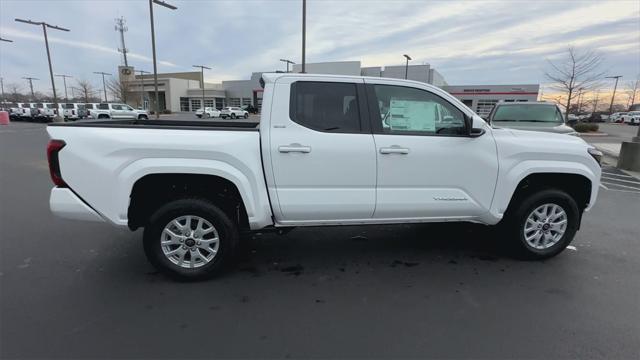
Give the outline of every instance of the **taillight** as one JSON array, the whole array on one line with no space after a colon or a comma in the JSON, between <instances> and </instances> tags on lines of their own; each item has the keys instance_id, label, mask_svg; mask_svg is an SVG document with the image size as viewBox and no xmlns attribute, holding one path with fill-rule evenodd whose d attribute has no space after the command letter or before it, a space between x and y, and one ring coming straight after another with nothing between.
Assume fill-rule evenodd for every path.
<instances>
[{"instance_id":1,"label":"taillight","mask_svg":"<svg viewBox=\"0 0 640 360\"><path fill-rule=\"evenodd\" d=\"M50 140L47 146L47 156L49 165L50 175L53 182L56 186L61 187L67 187L67 185L62 178L59 163L59 157L58 155L60 151L66 144L63 140Z\"/></svg>"}]
</instances>

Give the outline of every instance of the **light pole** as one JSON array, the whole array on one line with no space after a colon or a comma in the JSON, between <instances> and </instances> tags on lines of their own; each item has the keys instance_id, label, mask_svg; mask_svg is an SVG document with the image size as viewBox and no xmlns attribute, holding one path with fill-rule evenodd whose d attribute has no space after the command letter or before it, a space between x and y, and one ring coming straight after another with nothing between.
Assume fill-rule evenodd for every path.
<instances>
[{"instance_id":1,"label":"light pole","mask_svg":"<svg viewBox=\"0 0 640 360\"><path fill-rule=\"evenodd\" d=\"M141 106L143 110L144 108L144 81L143 76L144 74L148 74L151 73L143 70L135 70L140 73L140 78L141 96Z\"/></svg>"},{"instance_id":2,"label":"light pole","mask_svg":"<svg viewBox=\"0 0 640 360\"><path fill-rule=\"evenodd\" d=\"M35 95L34 93L32 81L35 80L39 80L38 78L28 77L23 77L22 79L28 80L30 88L31 94L31 98L33 102L35 99Z\"/></svg>"},{"instance_id":3,"label":"light pole","mask_svg":"<svg viewBox=\"0 0 640 360\"><path fill-rule=\"evenodd\" d=\"M202 96L202 102L201 107L203 110L202 116L204 119L205 115L205 96L204 77L204 69L206 69L210 70L212 68L202 65L193 65L193 67L202 69L201 70L201 76Z\"/></svg>"},{"instance_id":4,"label":"light pole","mask_svg":"<svg viewBox=\"0 0 640 360\"><path fill-rule=\"evenodd\" d=\"M584 88L583 87L579 87L581 88L578 88L578 104L577 111L576 115L579 115L581 110L581 100L583 93Z\"/></svg>"},{"instance_id":5,"label":"light pole","mask_svg":"<svg viewBox=\"0 0 640 360\"><path fill-rule=\"evenodd\" d=\"M292 61L287 59L281 59L278 61L285 62L286 64L286 72L289 73L289 64L296 64Z\"/></svg>"},{"instance_id":6,"label":"light pole","mask_svg":"<svg viewBox=\"0 0 640 360\"><path fill-rule=\"evenodd\" d=\"M408 55L406 54L402 55L406 58L405 75L405 79L407 79L408 75L408 62L413 59Z\"/></svg>"},{"instance_id":7,"label":"light pole","mask_svg":"<svg viewBox=\"0 0 640 360\"><path fill-rule=\"evenodd\" d=\"M61 77L63 78L63 82L65 90L65 101L69 102L68 101L68 95L67 91L66 78L73 78L72 76L68 75L61 74L59 75L54 75L57 77Z\"/></svg>"},{"instance_id":8,"label":"light pole","mask_svg":"<svg viewBox=\"0 0 640 360\"><path fill-rule=\"evenodd\" d=\"M301 73L306 73L306 0L302 0L303 4L302 9L302 56L301 69Z\"/></svg>"},{"instance_id":9,"label":"light pole","mask_svg":"<svg viewBox=\"0 0 640 360\"><path fill-rule=\"evenodd\" d=\"M165 2L160 0L149 0L150 18L151 27L152 47L153 56L154 78L155 98L156 106L155 111L156 119L159 119L159 110L160 106L159 101L159 96L157 74L157 62L156 58L155 35L154 25L153 8L154 3L173 10L178 8Z\"/></svg>"},{"instance_id":10,"label":"light pole","mask_svg":"<svg viewBox=\"0 0 640 360\"><path fill-rule=\"evenodd\" d=\"M52 68L51 59L48 41L47 32L47 28L59 30L69 32L70 30L68 29L52 25L45 22L36 22L29 20L17 19L16 17L15 21L33 25L37 25L42 26L44 36L47 55L50 75L51 82L52 86L54 106L54 109L58 109L58 104L55 86L54 76ZM55 120L62 121L58 113Z\"/></svg>"},{"instance_id":11,"label":"light pole","mask_svg":"<svg viewBox=\"0 0 640 360\"><path fill-rule=\"evenodd\" d=\"M615 97L615 95L617 88L618 81L622 76L620 75L616 75L618 76L609 76L604 78L610 78L615 79L615 82L613 94L611 100L609 112L609 117L614 112L612 111Z\"/></svg>"},{"instance_id":12,"label":"light pole","mask_svg":"<svg viewBox=\"0 0 640 360\"><path fill-rule=\"evenodd\" d=\"M112 76L110 75L113 75L108 73L102 72L94 72L94 74L97 74L102 75L103 86L105 102L108 102L106 89L105 76L106 75Z\"/></svg>"}]
</instances>

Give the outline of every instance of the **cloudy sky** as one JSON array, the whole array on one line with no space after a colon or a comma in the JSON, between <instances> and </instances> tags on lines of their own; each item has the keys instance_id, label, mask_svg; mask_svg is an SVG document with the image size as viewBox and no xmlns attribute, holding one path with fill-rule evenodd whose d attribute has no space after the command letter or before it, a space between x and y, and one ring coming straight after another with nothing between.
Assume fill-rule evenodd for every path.
<instances>
[{"instance_id":1,"label":"cloudy sky","mask_svg":"<svg viewBox=\"0 0 640 360\"><path fill-rule=\"evenodd\" d=\"M488 84L545 83L546 59L557 59L569 44L600 51L605 57L603 70L612 75L623 75L626 80L635 79L640 73L640 1L403 1L309 0L307 7L307 62L360 60L365 67L403 64L403 53L411 54L414 64L430 63L452 84ZM50 84L41 28L15 22L13 18L25 18L70 28L71 32L49 31L54 72L92 81L96 85L102 81L93 71L115 72L122 60L119 52L119 35L114 29L114 18L124 15L129 29L126 36L130 64L139 69L152 70L148 1L116 1L0 0L0 36L15 42L0 42L0 71L5 83L18 83L27 88L24 76L41 78L35 84L37 90L49 92ZM285 68L278 60L285 57L299 63L301 56L301 0L227 1L167 0L179 8L175 11L155 6L157 52L160 72L191 71L192 64L204 64L214 68L206 76L208 80L247 79L252 71L271 71Z\"/></svg>"}]
</instances>

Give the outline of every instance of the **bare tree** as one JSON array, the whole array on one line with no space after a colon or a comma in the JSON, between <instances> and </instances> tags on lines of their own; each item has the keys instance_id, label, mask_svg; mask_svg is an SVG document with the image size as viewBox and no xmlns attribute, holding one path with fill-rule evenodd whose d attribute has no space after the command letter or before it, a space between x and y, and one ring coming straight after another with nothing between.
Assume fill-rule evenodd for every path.
<instances>
[{"instance_id":1,"label":"bare tree","mask_svg":"<svg viewBox=\"0 0 640 360\"><path fill-rule=\"evenodd\" d=\"M20 102L22 101L24 96L21 92L22 88L19 84L15 83L9 83L11 84L7 84L7 90L11 97L11 101L16 102Z\"/></svg>"},{"instance_id":2,"label":"bare tree","mask_svg":"<svg viewBox=\"0 0 640 360\"><path fill-rule=\"evenodd\" d=\"M131 94L131 87L129 82L123 82L118 79L112 79L108 80L106 85L108 90L112 95L116 99L126 104L128 98Z\"/></svg>"},{"instance_id":3,"label":"bare tree","mask_svg":"<svg viewBox=\"0 0 640 360\"><path fill-rule=\"evenodd\" d=\"M553 82L552 88L561 92L566 101L565 107L567 110L566 115L568 120L569 111L573 99L577 97L578 88L582 88L584 92L590 90L599 85L605 73L600 70L603 59L601 55L592 50L580 51L576 50L573 46L568 46L565 58L556 62L548 60L551 69L545 73L546 78Z\"/></svg>"},{"instance_id":4,"label":"bare tree","mask_svg":"<svg viewBox=\"0 0 640 360\"><path fill-rule=\"evenodd\" d=\"M79 79L78 81L77 79L78 88L81 92L81 96L84 97L85 104L90 102L90 98L93 97L94 90L93 87L90 82L84 79Z\"/></svg>"}]
</instances>

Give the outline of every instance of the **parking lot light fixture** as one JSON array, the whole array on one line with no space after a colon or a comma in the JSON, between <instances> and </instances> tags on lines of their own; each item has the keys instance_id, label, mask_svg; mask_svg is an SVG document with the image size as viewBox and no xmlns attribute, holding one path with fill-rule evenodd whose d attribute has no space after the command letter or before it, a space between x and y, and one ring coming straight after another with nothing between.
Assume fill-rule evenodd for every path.
<instances>
[{"instance_id":1,"label":"parking lot light fixture","mask_svg":"<svg viewBox=\"0 0 640 360\"><path fill-rule=\"evenodd\" d=\"M292 61L287 59L280 59L281 62L285 62L286 64L286 72L289 73L289 66L290 64L294 64L296 63Z\"/></svg>"},{"instance_id":2,"label":"parking lot light fixture","mask_svg":"<svg viewBox=\"0 0 640 360\"><path fill-rule=\"evenodd\" d=\"M94 72L94 74L97 74L102 75L103 85L104 94L105 102L108 102L106 88L105 75L107 75L111 76L112 74L107 73L103 72Z\"/></svg>"},{"instance_id":3,"label":"parking lot light fixture","mask_svg":"<svg viewBox=\"0 0 640 360\"><path fill-rule=\"evenodd\" d=\"M135 71L140 73L140 79L141 105L140 105L144 110L144 80L143 78L144 74L149 74L150 72L142 70L135 70Z\"/></svg>"},{"instance_id":4,"label":"parking lot light fixture","mask_svg":"<svg viewBox=\"0 0 640 360\"><path fill-rule=\"evenodd\" d=\"M202 116L204 119L205 113L205 94L204 75L204 69L212 70L210 69L212 68L202 65L192 65L193 67L202 69L201 70L201 76L202 96L202 102L201 107L203 110Z\"/></svg>"},{"instance_id":5,"label":"parking lot light fixture","mask_svg":"<svg viewBox=\"0 0 640 360\"><path fill-rule=\"evenodd\" d=\"M613 112L613 106L619 78L623 77L621 75L618 75L614 76L608 76L604 78L606 78L615 79L615 83L613 92L611 100L609 112L609 115L610 117Z\"/></svg>"},{"instance_id":6,"label":"parking lot light fixture","mask_svg":"<svg viewBox=\"0 0 640 360\"><path fill-rule=\"evenodd\" d=\"M408 62L413 59L408 55L406 54L402 55L406 58L405 75L405 79L407 79L408 75Z\"/></svg>"},{"instance_id":7,"label":"parking lot light fixture","mask_svg":"<svg viewBox=\"0 0 640 360\"><path fill-rule=\"evenodd\" d=\"M53 75L57 77L61 77L63 78L63 82L65 91L65 102L68 102L68 95L67 91L66 78L73 78L73 77L69 75L60 74L58 75Z\"/></svg>"},{"instance_id":8,"label":"parking lot light fixture","mask_svg":"<svg viewBox=\"0 0 640 360\"><path fill-rule=\"evenodd\" d=\"M302 54L301 69L301 73L306 73L306 0L302 0Z\"/></svg>"},{"instance_id":9,"label":"parking lot light fixture","mask_svg":"<svg viewBox=\"0 0 640 360\"><path fill-rule=\"evenodd\" d=\"M152 47L152 53L154 71L155 105L155 111L156 119L159 119L159 111L160 107L157 74L157 60L156 56L155 35L154 23L153 10L153 3L168 8L172 10L176 10L178 8L161 0L149 0L150 18L151 29Z\"/></svg>"},{"instance_id":10,"label":"parking lot light fixture","mask_svg":"<svg viewBox=\"0 0 640 360\"><path fill-rule=\"evenodd\" d=\"M29 20L20 19L16 18L15 21L24 23L32 25L42 26L44 37L48 61L50 76L52 87L53 95L54 109L58 109L58 104L55 86L54 75L53 73L51 59L47 33L47 28L68 32L71 30L65 28L49 24L45 22L36 22ZM56 121L61 121L61 118L59 114L56 114Z\"/></svg>"},{"instance_id":11,"label":"parking lot light fixture","mask_svg":"<svg viewBox=\"0 0 640 360\"><path fill-rule=\"evenodd\" d=\"M31 99L34 100L35 100L35 97L33 87L33 80L39 80L38 78L30 77L23 77L23 79L28 80L30 88L31 94Z\"/></svg>"}]
</instances>

